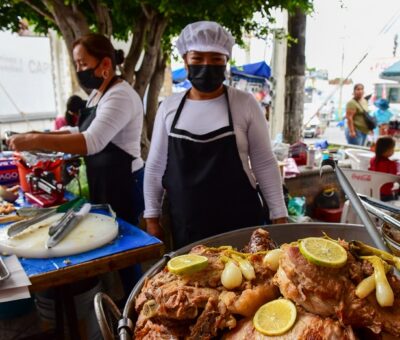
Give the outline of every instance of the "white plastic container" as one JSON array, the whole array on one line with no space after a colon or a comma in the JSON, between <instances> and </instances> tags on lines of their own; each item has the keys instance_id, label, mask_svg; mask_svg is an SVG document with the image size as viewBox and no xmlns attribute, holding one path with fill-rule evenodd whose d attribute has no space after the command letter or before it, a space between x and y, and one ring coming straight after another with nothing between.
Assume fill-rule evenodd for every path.
<instances>
[{"instance_id":1,"label":"white plastic container","mask_svg":"<svg viewBox=\"0 0 400 340\"><path fill-rule=\"evenodd\" d=\"M365 150L353 149L345 149L345 154L349 157L352 169L359 170L368 170L371 158L375 157L374 156L374 153L370 151Z\"/></svg>"}]
</instances>

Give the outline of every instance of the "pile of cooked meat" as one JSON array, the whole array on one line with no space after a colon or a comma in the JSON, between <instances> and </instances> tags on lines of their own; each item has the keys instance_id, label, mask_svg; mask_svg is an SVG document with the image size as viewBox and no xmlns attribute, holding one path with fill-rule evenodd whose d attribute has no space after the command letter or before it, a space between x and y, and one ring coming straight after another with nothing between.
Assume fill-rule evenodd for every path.
<instances>
[{"instance_id":1,"label":"pile of cooked meat","mask_svg":"<svg viewBox=\"0 0 400 340\"><path fill-rule=\"evenodd\" d=\"M270 339L307 339L311 340L340 339L381 339L382 334L387 334L400 339L400 279L390 272L386 275L395 297L394 304L390 307L380 307L373 293L363 299L358 298L355 292L357 285L365 278L373 274L373 266L367 261L355 257L350 250L348 242L340 241L341 245L347 250L348 258L346 265L340 268L326 268L311 263L302 256L296 243L282 245L278 269L271 268L263 262L265 252L276 246L265 229L257 229L252 235L249 244L241 251L249 254L246 258L254 267L255 277L251 280L243 280L240 286L230 290L226 289L221 282L221 275L225 267L224 254L227 248L211 248L204 246L195 246L191 252L208 258L208 267L190 275L174 275L166 268L151 278L147 279L134 305L138 316L136 323L134 338L139 339L239 339L269 339L269 337L260 333L253 327L252 318L259 307L268 302L282 296L295 302L297 310L297 320L293 327L285 334Z\"/></svg>"}]
</instances>

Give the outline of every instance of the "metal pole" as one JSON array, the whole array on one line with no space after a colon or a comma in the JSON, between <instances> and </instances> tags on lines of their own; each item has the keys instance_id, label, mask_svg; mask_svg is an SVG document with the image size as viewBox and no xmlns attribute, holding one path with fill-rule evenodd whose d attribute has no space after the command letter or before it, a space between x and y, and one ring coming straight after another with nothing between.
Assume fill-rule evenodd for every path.
<instances>
[{"instance_id":1,"label":"metal pole","mask_svg":"<svg viewBox=\"0 0 400 340\"><path fill-rule=\"evenodd\" d=\"M335 173L342 188L367 230L376 247L382 250L386 251L390 253L390 251L384 242L374 223L372 221L368 213L357 194L354 190L350 183L340 168L333 159L327 159L322 162L320 170L320 175L322 175L324 165L332 167Z\"/></svg>"}]
</instances>

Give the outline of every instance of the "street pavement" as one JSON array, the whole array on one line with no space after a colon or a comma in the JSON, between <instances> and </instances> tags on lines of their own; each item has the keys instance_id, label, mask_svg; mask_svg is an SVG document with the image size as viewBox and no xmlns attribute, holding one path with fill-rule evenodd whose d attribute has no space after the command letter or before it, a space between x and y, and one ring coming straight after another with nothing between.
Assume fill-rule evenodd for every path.
<instances>
[{"instance_id":1,"label":"street pavement","mask_svg":"<svg viewBox=\"0 0 400 340\"><path fill-rule=\"evenodd\" d=\"M346 142L345 134L344 133L344 129L339 127L333 126L333 124L337 124L335 122L331 122L332 126L327 127L323 135L322 135L317 138L304 138L304 143L309 144L313 144L317 141L323 140L327 140L330 143L336 143L345 144Z\"/></svg>"}]
</instances>

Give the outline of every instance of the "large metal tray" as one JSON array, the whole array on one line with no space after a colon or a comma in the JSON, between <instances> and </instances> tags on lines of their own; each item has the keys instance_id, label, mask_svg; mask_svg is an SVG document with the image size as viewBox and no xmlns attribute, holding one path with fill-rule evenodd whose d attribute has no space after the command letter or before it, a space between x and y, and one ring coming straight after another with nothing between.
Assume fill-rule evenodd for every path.
<instances>
[{"instance_id":1,"label":"large metal tray","mask_svg":"<svg viewBox=\"0 0 400 340\"><path fill-rule=\"evenodd\" d=\"M291 242L302 238L316 236L322 236L323 231L332 238L340 238L349 241L354 240L358 240L373 246L374 244L365 227L361 225L337 224L325 223L283 224L261 226L270 233L271 238L278 244ZM134 287L125 305L123 312L123 318L128 318L133 321L136 320L136 313L134 309L135 299L139 294L146 279L153 276L165 267L169 259L175 256L188 253L193 246L200 244L211 246L215 246L230 245L240 249L248 243L252 232L260 227L249 227L221 234L193 243L173 252L164 255L164 257L150 268L142 277ZM128 335L120 335L120 339L128 339Z\"/></svg>"}]
</instances>

